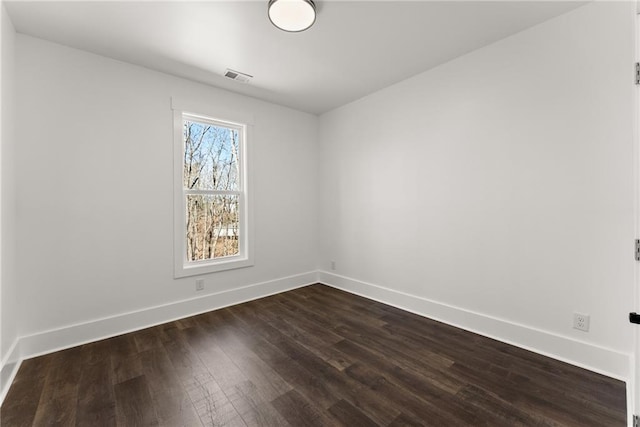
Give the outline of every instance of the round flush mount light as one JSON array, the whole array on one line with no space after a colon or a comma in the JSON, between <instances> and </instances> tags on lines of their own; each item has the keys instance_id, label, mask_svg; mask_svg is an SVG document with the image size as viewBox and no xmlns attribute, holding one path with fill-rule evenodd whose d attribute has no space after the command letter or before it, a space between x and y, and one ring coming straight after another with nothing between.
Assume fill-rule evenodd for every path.
<instances>
[{"instance_id":1,"label":"round flush mount light","mask_svg":"<svg viewBox=\"0 0 640 427\"><path fill-rule=\"evenodd\" d=\"M311 27L315 21L316 17L316 8L313 0L269 0L268 9L268 16L273 25L284 31L291 32L298 32L303 31Z\"/></svg>"}]
</instances>

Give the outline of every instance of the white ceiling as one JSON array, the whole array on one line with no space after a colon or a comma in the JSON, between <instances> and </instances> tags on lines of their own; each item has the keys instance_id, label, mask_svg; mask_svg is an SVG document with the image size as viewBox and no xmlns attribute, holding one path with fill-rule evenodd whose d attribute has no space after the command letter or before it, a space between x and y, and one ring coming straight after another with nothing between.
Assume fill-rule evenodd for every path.
<instances>
[{"instance_id":1,"label":"white ceiling","mask_svg":"<svg viewBox=\"0 0 640 427\"><path fill-rule=\"evenodd\" d=\"M17 31L70 46L316 114L322 113L362 97L375 91L580 6L585 2L567 1L356 1L316 0L318 15L315 25L303 33L285 33L272 26L267 17L267 1L237 1L112 2L79 1L5 2ZM227 67L255 76L251 83L243 84L221 77Z\"/></svg>"}]
</instances>

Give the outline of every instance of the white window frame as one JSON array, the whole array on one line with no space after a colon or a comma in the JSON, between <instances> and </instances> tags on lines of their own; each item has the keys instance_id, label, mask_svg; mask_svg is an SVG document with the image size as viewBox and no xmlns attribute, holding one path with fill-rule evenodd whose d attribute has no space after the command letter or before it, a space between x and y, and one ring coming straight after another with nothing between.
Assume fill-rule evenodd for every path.
<instances>
[{"instance_id":1,"label":"white window frame","mask_svg":"<svg viewBox=\"0 0 640 427\"><path fill-rule=\"evenodd\" d=\"M174 277L179 278L205 274L253 266L253 234L250 193L250 170L248 150L248 142L253 121L251 116L238 114L234 112L217 110L205 105L198 105L192 102L186 103L172 97L172 104L174 123L174 204ZM239 191L231 191L227 192L217 191L185 190L183 181L184 155L183 123L185 118L191 119L200 122L237 129L240 135L239 154L239 175L240 186ZM237 194L239 198L239 207L240 211L238 244L240 252L236 255L207 260L187 261L186 240L186 198L187 194Z\"/></svg>"}]
</instances>

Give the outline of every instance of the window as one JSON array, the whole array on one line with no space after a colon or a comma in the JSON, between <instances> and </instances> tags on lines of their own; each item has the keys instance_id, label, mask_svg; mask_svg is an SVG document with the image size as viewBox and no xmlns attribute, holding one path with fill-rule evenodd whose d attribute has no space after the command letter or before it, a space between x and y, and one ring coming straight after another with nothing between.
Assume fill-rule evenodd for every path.
<instances>
[{"instance_id":1,"label":"window","mask_svg":"<svg viewBox=\"0 0 640 427\"><path fill-rule=\"evenodd\" d=\"M175 256L176 260L175 277L182 277L244 267L252 265L249 250L249 225L248 216L246 143L247 135L247 124L196 114L174 109L175 169Z\"/></svg>"}]
</instances>

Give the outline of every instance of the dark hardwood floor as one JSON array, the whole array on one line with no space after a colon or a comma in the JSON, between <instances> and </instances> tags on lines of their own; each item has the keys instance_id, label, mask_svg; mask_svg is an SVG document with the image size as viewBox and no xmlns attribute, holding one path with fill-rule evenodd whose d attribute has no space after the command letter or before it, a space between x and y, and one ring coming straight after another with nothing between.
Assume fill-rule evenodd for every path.
<instances>
[{"instance_id":1,"label":"dark hardwood floor","mask_svg":"<svg viewBox=\"0 0 640 427\"><path fill-rule=\"evenodd\" d=\"M143 426L152 425L175 426L410 426L425 425L444 426L471 425L508 426L521 425L624 426L626 418L625 383L322 285L312 286L28 360L22 365L0 411L1 426Z\"/></svg>"}]
</instances>

